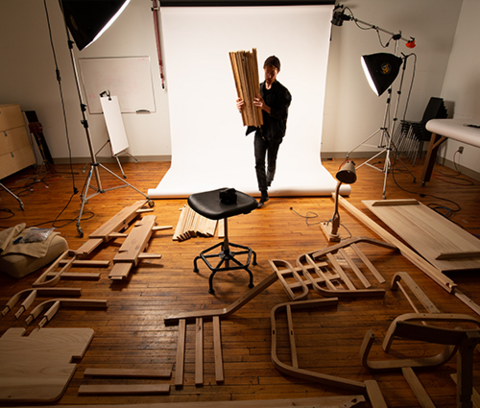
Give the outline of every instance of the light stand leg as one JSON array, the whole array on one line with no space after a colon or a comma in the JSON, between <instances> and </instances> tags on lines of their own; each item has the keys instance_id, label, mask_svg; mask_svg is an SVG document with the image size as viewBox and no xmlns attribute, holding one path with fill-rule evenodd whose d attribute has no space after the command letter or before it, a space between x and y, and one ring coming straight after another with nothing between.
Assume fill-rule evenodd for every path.
<instances>
[{"instance_id":1,"label":"light stand leg","mask_svg":"<svg viewBox=\"0 0 480 408\"><path fill-rule=\"evenodd\" d=\"M24 205L20 198L13 193L12 191L7 188L4 184L0 183L0 187L4 188L7 192L15 198L19 203L19 205L22 211L24 210Z\"/></svg>"}]
</instances>

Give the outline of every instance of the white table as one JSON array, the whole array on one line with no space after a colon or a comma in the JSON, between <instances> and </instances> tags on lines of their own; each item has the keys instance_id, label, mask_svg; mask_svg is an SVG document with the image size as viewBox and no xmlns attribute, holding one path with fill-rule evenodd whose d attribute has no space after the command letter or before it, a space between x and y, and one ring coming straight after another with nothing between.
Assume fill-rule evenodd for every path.
<instances>
[{"instance_id":1,"label":"white table","mask_svg":"<svg viewBox=\"0 0 480 408\"><path fill-rule=\"evenodd\" d=\"M448 138L450 138L476 147L480 147L480 128L465 126L466 125L475 125L480 126L480 119L432 119L426 123L426 129L432 133L427 153L421 178L423 185L430 180L438 149L441 144Z\"/></svg>"}]
</instances>

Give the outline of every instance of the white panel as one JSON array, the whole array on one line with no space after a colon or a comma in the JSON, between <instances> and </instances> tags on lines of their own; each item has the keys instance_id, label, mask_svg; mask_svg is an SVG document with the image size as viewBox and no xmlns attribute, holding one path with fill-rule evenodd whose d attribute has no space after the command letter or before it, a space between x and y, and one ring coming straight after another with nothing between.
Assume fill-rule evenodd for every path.
<instances>
[{"instance_id":1,"label":"white panel","mask_svg":"<svg viewBox=\"0 0 480 408\"><path fill-rule=\"evenodd\" d=\"M108 97L101 97L100 99L104 114L105 119L113 154L116 155L129 147L128 139L126 133L123 120L120 109L119 102L117 96L112 96Z\"/></svg>"},{"instance_id":2,"label":"white panel","mask_svg":"<svg viewBox=\"0 0 480 408\"><path fill-rule=\"evenodd\" d=\"M300 6L296 7L246 7L162 8L161 12L167 85L169 100L172 146L172 166L156 188L148 190L151 198L187 196L195 192L222 187L232 187L250 194L258 192L254 166L253 133L246 138L240 115L235 108L236 92L228 53L232 51L257 49L260 76L263 80L263 62L270 54L280 57L282 68L277 79L291 91L292 99L287 126L287 132L279 152L276 178L269 191L269 195L328 195L335 189L336 181L322 166L320 160L320 147L332 6Z\"/></svg>"}]
</instances>

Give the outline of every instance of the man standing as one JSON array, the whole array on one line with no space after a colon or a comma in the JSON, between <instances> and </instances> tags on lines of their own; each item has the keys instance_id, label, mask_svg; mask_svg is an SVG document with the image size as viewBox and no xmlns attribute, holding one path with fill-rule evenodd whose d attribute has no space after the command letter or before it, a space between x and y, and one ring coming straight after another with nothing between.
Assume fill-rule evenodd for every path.
<instances>
[{"instance_id":1,"label":"man standing","mask_svg":"<svg viewBox=\"0 0 480 408\"><path fill-rule=\"evenodd\" d=\"M254 147L255 159L255 167L258 185L261 195L258 208L262 207L265 202L269 200L268 189L274 178L276 167L276 161L279 148L285 134L288 111L292 98L289 90L277 80L277 76L280 71L280 60L275 56L269 56L264 63L264 69L265 81L260 84L260 94L254 100L254 105L262 109L263 124L260 128L249 126L246 133L247 135L255 131ZM241 99L236 100L237 109L241 110L244 106L245 102Z\"/></svg>"}]
</instances>

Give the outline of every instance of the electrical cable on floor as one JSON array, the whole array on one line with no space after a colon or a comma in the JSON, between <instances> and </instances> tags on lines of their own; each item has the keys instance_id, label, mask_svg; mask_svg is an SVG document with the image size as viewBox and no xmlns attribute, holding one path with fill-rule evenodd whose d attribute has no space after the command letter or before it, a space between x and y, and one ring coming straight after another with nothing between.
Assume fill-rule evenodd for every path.
<instances>
[{"instance_id":1,"label":"electrical cable on floor","mask_svg":"<svg viewBox=\"0 0 480 408\"><path fill-rule=\"evenodd\" d=\"M306 224L306 225L310 227L311 226L317 225L322 223L322 221L317 222L313 223L310 223L309 220L314 218L318 218L318 214L312 211L307 211L306 215L305 216L299 213L291 207L290 206L290 210L295 214L303 218L305 218ZM348 238L352 238L353 236L350 231L345 225L341 223L339 227L342 227L348 232L349 236ZM326 222L329 223L333 220L331 219Z\"/></svg>"},{"instance_id":2,"label":"electrical cable on floor","mask_svg":"<svg viewBox=\"0 0 480 408\"><path fill-rule=\"evenodd\" d=\"M11 218L15 216L15 213L11 210L7 208L2 208L4 209L0 209L0 212L5 212L11 215L4 217L0 217L0 220L5 220ZM9 227L4 227L0 226L0 228L11 228Z\"/></svg>"},{"instance_id":3,"label":"electrical cable on floor","mask_svg":"<svg viewBox=\"0 0 480 408\"><path fill-rule=\"evenodd\" d=\"M321 221L319 221L315 223L310 223L309 220L311 219L318 218L318 214L315 214L317 213L311 211L307 211L306 216L302 215L295 210L294 211L293 207L290 207L290 210L297 215L305 219L306 225L309 226L313 225L317 225L321 223Z\"/></svg>"}]
</instances>

